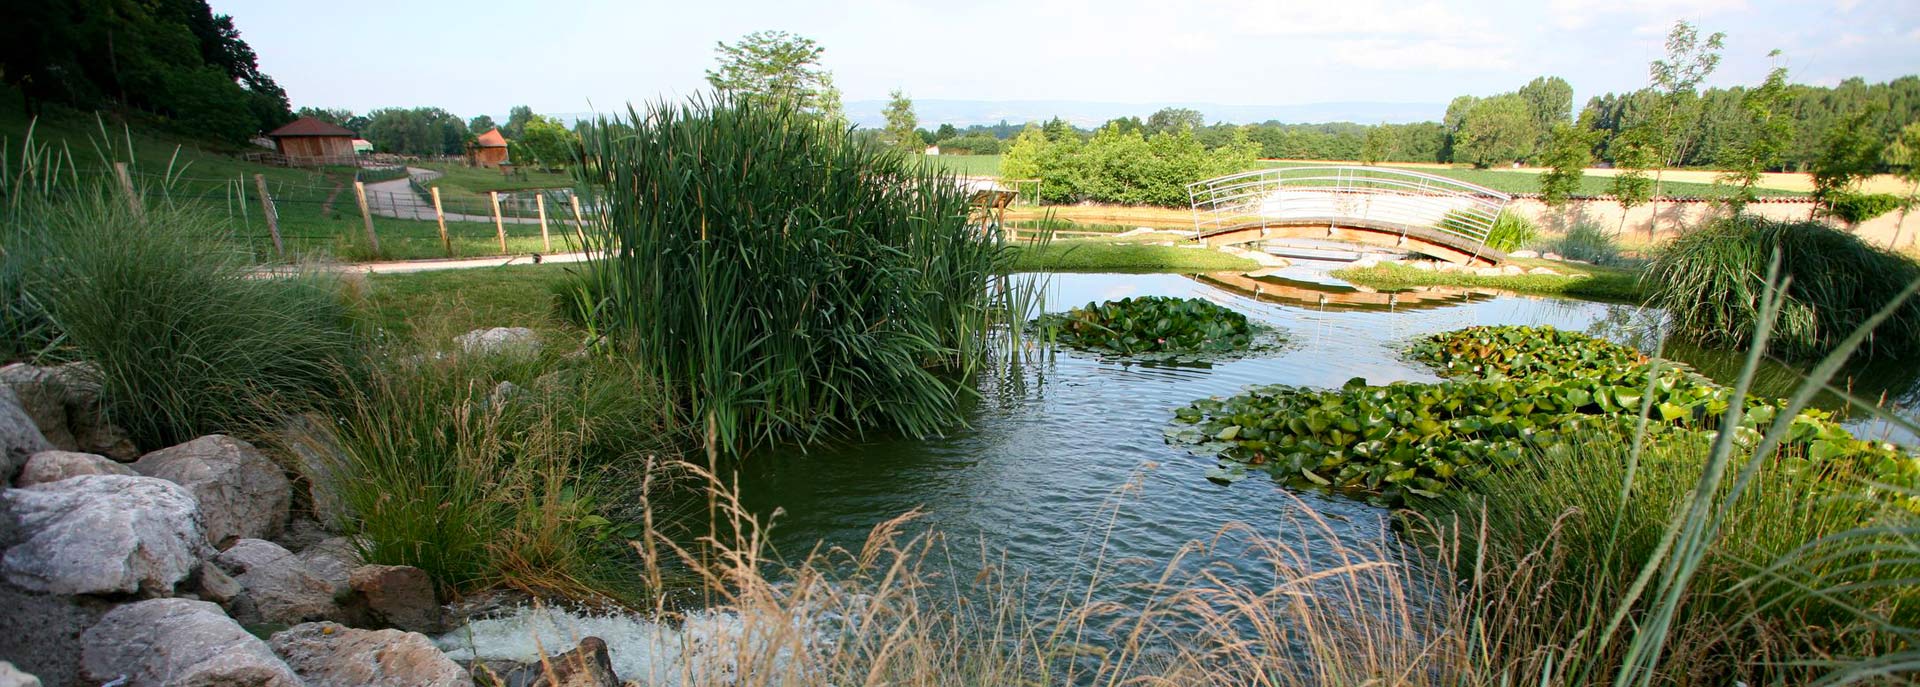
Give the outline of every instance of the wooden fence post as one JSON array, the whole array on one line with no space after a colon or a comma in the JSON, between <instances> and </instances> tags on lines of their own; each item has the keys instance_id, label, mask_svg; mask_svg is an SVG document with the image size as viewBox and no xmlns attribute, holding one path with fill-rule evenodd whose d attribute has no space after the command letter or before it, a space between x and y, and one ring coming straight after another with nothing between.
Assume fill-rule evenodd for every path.
<instances>
[{"instance_id":1,"label":"wooden fence post","mask_svg":"<svg viewBox=\"0 0 1920 687\"><path fill-rule=\"evenodd\" d=\"M117 177L130 207L137 218L144 219L144 210L143 205L131 182L128 166L126 162L115 162L113 166Z\"/></svg>"},{"instance_id":2,"label":"wooden fence post","mask_svg":"<svg viewBox=\"0 0 1920 687\"><path fill-rule=\"evenodd\" d=\"M504 224L500 206L499 195L498 191L490 191L489 193L493 217L495 221L500 250L500 253L504 255L508 252L506 235L504 229Z\"/></svg>"},{"instance_id":3,"label":"wooden fence post","mask_svg":"<svg viewBox=\"0 0 1920 687\"><path fill-rule=\"evenodd\" d=\"M239 204L242 212L243 226L250 225L250 217L246 195L246 179L243 172L237 181L237 186L239 193Z\"/></svg>"},{"instance_id":4,"label":"wooden fence post","mask_svg":"<svg viewBox=\"0 0 1920 687\"><path fill-rule=\"evenodd\" d=\"M536 191L535 194L539 221L543 243L543 250L547 253L551 253L552 251L548 228L548 224L544 201L544 194Z\"/></svg>"},{"instance_id":5,"label":"wooden fence post","mask_svg":"<svg viewBox=\"0 0 1920 687\"><path fill-rule=\"evenodd\" d=\"M442 207L441 195L438 185L430 188L431 195L440 235L443 245L443 249L449 258L453 257L450 240Z\"/></svg>"},{"instance_id":6,"label":"wooden fence post","mask_svg":"<svg viewBox=\"0 0 1920 687\"><path fill-rule=\"evenodd\" d=\"M356 180L354 184L358 206L362 216L366 234L373 256L377 259L380 255L380 250L369 207L364 184Z\"/></svg>"},{"instance_id":7,"label":"wooden fence post","mask_svg":"<svg viewBox=\"0 0 1920 687\"><path fill-rule=\"evenodd\" d=\"M277 211L268 192L268 186L263 174L255 173L254 178L261 197L261 204L274 247L277 256L284 258L284 250L282 240L277 221ZM244 186L242 190L244 199Z\"/></svg>"},{"instance_id":8,"label":"wooden fence post","mask_svg":"<svg viewBox=\"0 0 1920 687\"><path fill-rule=\"evenodd\" d=\"M577 194L570 195L572 208L580 241L580 250L583 252L587 251L587 240L584 231L584 219L579 199Z\"/></svg>"}]
</instances>

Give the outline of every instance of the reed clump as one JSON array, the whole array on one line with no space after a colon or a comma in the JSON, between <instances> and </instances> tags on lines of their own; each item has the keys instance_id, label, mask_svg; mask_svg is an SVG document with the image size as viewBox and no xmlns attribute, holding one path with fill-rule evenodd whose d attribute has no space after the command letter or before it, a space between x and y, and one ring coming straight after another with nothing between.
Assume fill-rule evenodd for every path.
<instances>
[{"instance_id":1,"label":"reed clump","mask_svg":"<svg viewBox=\"0 0 1920 687\"><path fill-rule=\"evenodd\" d=\"M923 166L896 150L875 146L778 100L717 97L678 105L661 104L595 123L584 135L582 164L575 166L592 212L585 231L589 260L573 301L582 321L632 357L672 395L684 424L701 428L724 450L736 451L780 441L812 441L837 433L891 430L924 437L957 422L956 400L970 388L954 380L975 368L990 348L990 333L1004 321L989 290L1010 256L995 234L969 225L969 194L948 172Z\"/></svg>"}]
</instances>

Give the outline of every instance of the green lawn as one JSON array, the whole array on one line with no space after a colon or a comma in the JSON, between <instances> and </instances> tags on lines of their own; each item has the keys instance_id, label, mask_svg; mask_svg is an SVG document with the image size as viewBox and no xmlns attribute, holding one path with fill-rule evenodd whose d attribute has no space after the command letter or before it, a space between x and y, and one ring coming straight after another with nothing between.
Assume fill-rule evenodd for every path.
<instances>
[{"instance_id":1,"label":"green lawn","mask_svg":"<svg viewBox=\"0 0 1920 687\"><path fill-rule=\"evenodd\" d=\"M1349 268L1333 271L1333 276L1361 286L1387 291L1426 286L1480 288L1514 292L1629 303L1638 303L1645 297L1636 271L1573 263L1528 259L1511 259L1509 263L1529 268L1543 266L1559 271L1562 275L1537 275L1489 276L1421 270L1396 264L1384 264L1370 268Z\"/></svg>"},{"instance_id":2,"label":"green lawn","mask_svg":"<svg viewBox=\"0 0 1920 687\"><path fill-rule=\"evenodd\" d=\"M569 188L573 186L573 179L569 174L531 170L518 170L510 177L495 169L478 168L457 164L421 164L415 166L440 172L443 176L427 183L427 186L440 188L448 212L461 211L484 215L489 202L488 191L508 192L532 189ZM464 208L457 211L454 205Z\"/></svg>"},{"instance_id":3,"label":"green lawn","mask_svg":"<svg viewBox=\"0 0 1920 687\"><path fill-rule=\"evenodd\" d=\"M374 323L396 337L408 337L427 329L456 334L484 327L526 327L557 335L542 337L550 342L578 339L578 331L559 317L554 288L565 281L570 272L581 267L576 264L546 264L438 270L423 272L369 275L366 307Z\"/></svg>"},{"instance_id":4,"label":"green lawn","mask_svg":"<svg viewBox=\"0 0 1920 687\"><path fill-rule=\"evenodd\" d=\"M998 176L1001 156L997 155L940 155L922 157L926 162L951 170L957 174L967 176Z\"/></svg>"},{"instance_id":5,"label":"green lawn","mask_svg":"<svg viewBox=\"0 0 1920 687\"><path fill-rule=\"evenodd\" d=\"M1042 245L1022 243L1015 245L1016 257L1013 271L1118 272L1186 272L1243 271L1259 269L1259 265L1251 260L1209 249L1154 245L1150 243L1117 242L1099 238L1084 239L1061 239Z\"/></svg>"}]
</instances>

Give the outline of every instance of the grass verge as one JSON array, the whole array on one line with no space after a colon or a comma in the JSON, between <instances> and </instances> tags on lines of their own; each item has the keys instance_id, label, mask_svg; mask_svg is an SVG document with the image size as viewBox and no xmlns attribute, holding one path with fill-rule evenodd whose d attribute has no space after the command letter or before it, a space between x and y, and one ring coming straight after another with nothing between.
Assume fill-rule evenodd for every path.
<instances>
[{"instance_id":1,"label":"grass verge","mask_svg":"<svg viewBox=\"0 0 1920 687\"><path fill-rule=\"evenodd\" d=\"M1011 246L1013 271L1106 272L1200 272L1257 270L1261 267L1252 260L1209 249L1158 245L1139 242L1120 242L1094 238L1090 239L1061 239L1043 243L1016 243Z\"/></svg>"},{"instance_id":2,"label":"grass verge","mask_svg":"<svg viewBox=\"0 0 1920 687\"><path fill-rule=\"evenodd\" d=\"M1334 271L1331 275L1355 284L1379 290L1404 290L1419 287L1450 287L1497 290L1510 292L1628 303L1640 302L1645 295L1638 273L1628 270L1573 263L1517 259L1511 262L1527 267L1548 266L1563 273L1559 275L1529 274L1491 276L1417 269L1396 264L1386 264L1365 268L1347 268Z\"/></svg>"}]
</instances>

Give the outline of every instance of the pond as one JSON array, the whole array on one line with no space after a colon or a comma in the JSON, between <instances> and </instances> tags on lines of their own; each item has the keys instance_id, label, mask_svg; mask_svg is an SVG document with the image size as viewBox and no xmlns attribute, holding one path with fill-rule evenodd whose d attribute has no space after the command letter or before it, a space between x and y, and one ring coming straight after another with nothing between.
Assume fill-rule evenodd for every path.
<instances>
[{"instance_id":1,"label":"pond","mask_svg":"<svg viewBox=\"0 0 1920 687\"><path fill-rule=\"evenodd\" d=\"M1232 395L1248 385L1281 383L1333 389L1358 376L1373 384L1439 380L1426 367L1402 359L1402 350L1412 337L1474 325L1529 324L1584 331L1645 348L1657 339L1657 318L1633 306L1443 290L1388 295L1355 289L1326 277L1324 264L1245 275L1061 274L1045 276L1048 311L1133 295L1201 297L1282 329L1290 339L1285 349L1258 357L1209 364L1147 365L1064 350L1022 366L1019 372L987 385L967 427L931 440L885 439L757 454L737 474L744 504L771 526L774 554L792 563L823 547L858 548L876 525L912 510L924 513L913 527L941 531L951 553L938 557L956 579L966 580L986 562L1023 575L1035 589L1083 594L1097 573L1089 600L1135 605L1147 594L1137 583L1151 582L1186 545L1241 523L1308 556L1335 556L1335 550L1391 548L1396 534L1388 511L1348 497L1290 490L1267 479L1248 479L1226 487L1203 476L1216 463L1165 443L1162 434L1175 409L1203 397ZM1739 366L1731 354L1685 349L1678 356L1711 375L1733 374ZM1911 406L1920 391L1911 376L1871 373L1876 389ZM1195 557L1188 564L1232 563L1236 548L1227 545L1211 558ZM1768 377L1776 387L1792 376L1783 366ZM1257 570L1226 573L1254 584ZM1855 428L1885 434L1876 425Z\"/></svg>"}]
</instances>

